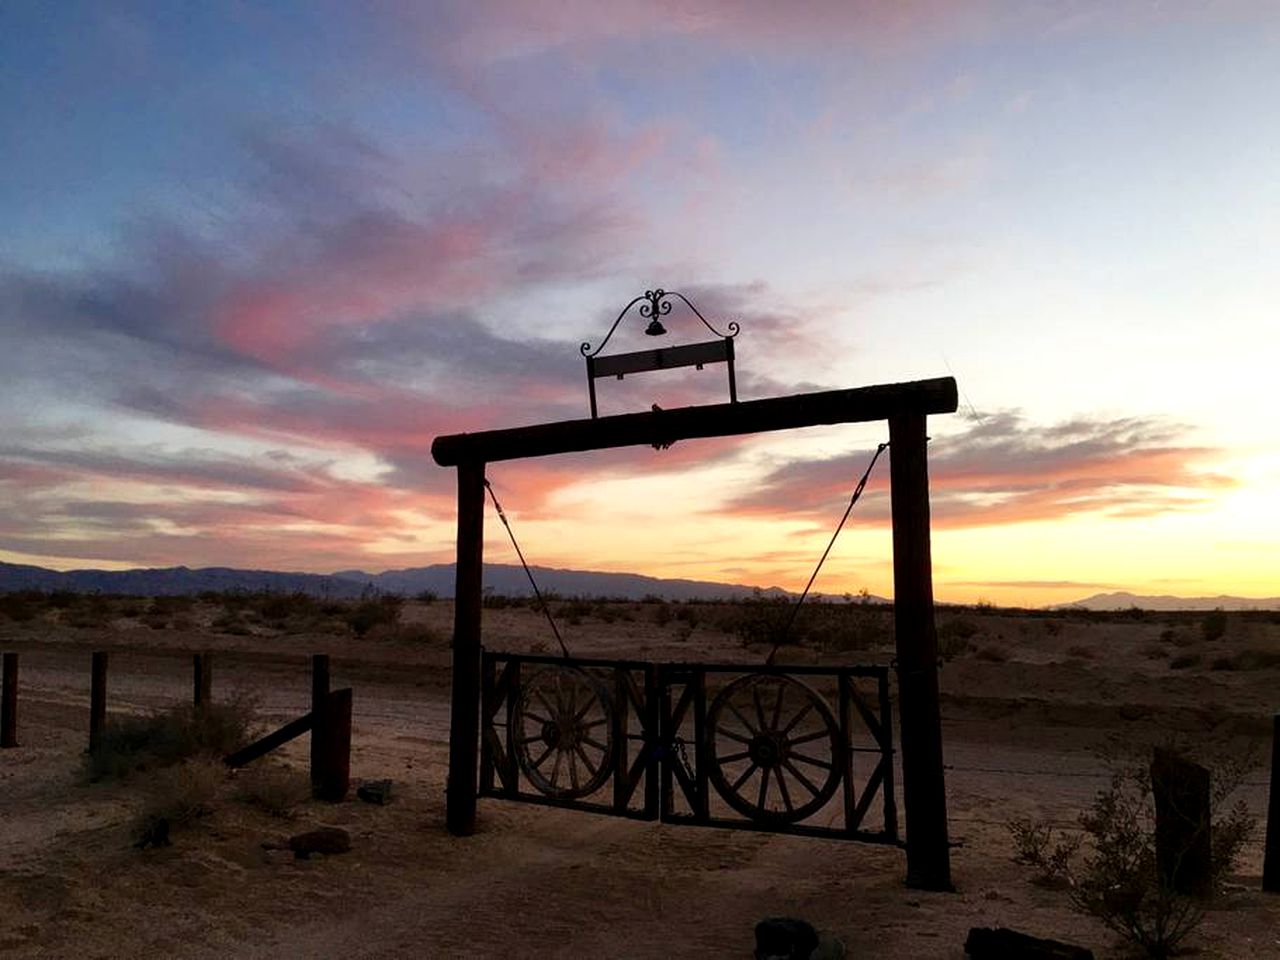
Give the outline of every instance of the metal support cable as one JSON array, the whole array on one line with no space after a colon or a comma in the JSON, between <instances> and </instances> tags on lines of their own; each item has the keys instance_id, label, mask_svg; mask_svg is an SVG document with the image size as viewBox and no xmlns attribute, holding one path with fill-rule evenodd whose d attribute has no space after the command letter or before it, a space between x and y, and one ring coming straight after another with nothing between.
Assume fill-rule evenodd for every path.
<instances>
[{"instance_id":1,"label":"metal support cable","mask_svg":"<svg viewBox=\"0 0 1280 960\"><path fill-rule=\"evenodd\" d=\"M793 606L791 613L785 628L776 640L765 661L765 665L772 665L776 653L780 645L789 635L800 609L843 527L864 490L873 469L879 457L889 446L889 442L881 442L878 446L869 464L857 484L846 509L801 595Z\"/></svg>"},{"instance_id":2,"label":"metal support cable","mask_svg":"<svg viewBox=\"0 0 1280 960\"><path fill-rule=\"evenodd\" d=\"M541 593L530 568L526 561L509 522L502 507L497 498L490 481L486 478L484 484L489 493L497 513L506 530L540 606L548 622L565 658L569 658L570 654L546 602Z\"/></svg>"}]
</instances>

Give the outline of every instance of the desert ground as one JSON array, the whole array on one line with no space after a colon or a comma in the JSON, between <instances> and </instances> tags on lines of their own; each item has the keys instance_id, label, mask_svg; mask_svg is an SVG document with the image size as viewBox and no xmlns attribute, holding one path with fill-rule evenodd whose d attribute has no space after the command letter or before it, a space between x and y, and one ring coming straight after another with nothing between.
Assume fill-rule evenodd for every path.
<instances>
[{"instance_id":1,"label":"desert ground","mask_svg":"<svg viewBox=\"0 0 1280 960\"><path fill-rule=\"evenodd\" d=\"M770 915L800 916L843 941L850 957L961 958L968 928L1000 925L1089 946L1100 959L1131 956L1124 943L1095 920L1071 911L1063 890L1036 883L1033 869L1015 862L1009 820L1032 816L1070 829L1108 779L1108 755L1172 741L1217 761L1256 756L1237 793L1260 824L1189 946L1199 958L1280 957L1280 896L1260 892L1272 714L1280 710L1280 614L1232 613L1214 629L1203 614L1046 612L940 608L944 746L955 893L922 892L904 887L905 854L893 846L637 821L482 798L476 836L456 839L443 829L449 712L451 602L413 600L359 636L340 619L230 610L214 598L197 601L65 600L0 617L0 650L20 654L19 747L0 752L0 957L750 958L755 922ZM153 775L90 783L84 772L92 650L110 652L109 715L143 714L190 700L192 652L212 651L214 698L250 696L264 731L308 710L310 654L331 654L334 685L353 687L352 793L337 805L303 799L281 816L236 799L236 782L254 768L222 777L207 814L173 826L171 847L134 848ZM553 605L574 655L761 663L768 646L744 641L742 623L725 605L557 601ZM781 663L888 664L893 655L891 613L877 608L780 650ZM529 607L490 600L483 621L486 647L516 652L556 650L546 623ZM265 844L319 825L342 826L353 838L350 853L302 860ZM304 782L308 747L305 735L258 763ZM355 784L386 777L395 782L392 802L382 807L357 800Z\"/></svg>"}]
</instances>

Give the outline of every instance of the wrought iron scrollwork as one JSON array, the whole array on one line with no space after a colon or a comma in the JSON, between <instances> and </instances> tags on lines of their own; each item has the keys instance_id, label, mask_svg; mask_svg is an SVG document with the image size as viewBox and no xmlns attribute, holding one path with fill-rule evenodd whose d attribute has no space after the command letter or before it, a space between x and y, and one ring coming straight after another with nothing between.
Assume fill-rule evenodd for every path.
<instances>
[{"instance_id":1,"label":"wrought iron scrollwork","mask_svg":"<svg viewBox=\"0 0 1280 960\"><path fill-rule=\"evenodd\" d=\"M831 799L841 782L843 754L838 724L824 698L806 684L790 676L764 673L745 675L727 685L713 701L708 712L709 778L725 801L738 812L755 821L778 824L795 823L817 812Z\"/></svg>"},{"instance_id":2,"label":"wrought iron scrollwork","mask_svg":"<svg viewBox=\"0 0 1280 960\"><path fill-rule=\"evenodd\" d=\"M561 799L578 799L595 793L612 774L615 746L613 735L613 700L608 689L600 680L578 667L554 666L537 671L523 683L515 706L514 745L517 762L530 783L542 794Z\"/></svg>"},{"instance_id":3,"label":"wrought iron scrollwork","mask_svg":"<svg viewBox=\"0 0 1280 960\"><path fill-rule=\"evenodd\" d=\"M602 351L625 316L639 303L639 315L650 321L647 333L658 335L666 332L659 319L672 313L673 304L669 298L676 297L685 304L712 333L719 337L734 338L740 331L740 325L735 321L730 321L727 325L728 334L721 333L706 319L692 302L682 293L657 288L652 290L647 290L641 295L636 297L625 306L613 323L605 337L593 351L590 341L585 341L580 344L580 353L586 357L594 357Z\"/></svg>"}]
</instances>

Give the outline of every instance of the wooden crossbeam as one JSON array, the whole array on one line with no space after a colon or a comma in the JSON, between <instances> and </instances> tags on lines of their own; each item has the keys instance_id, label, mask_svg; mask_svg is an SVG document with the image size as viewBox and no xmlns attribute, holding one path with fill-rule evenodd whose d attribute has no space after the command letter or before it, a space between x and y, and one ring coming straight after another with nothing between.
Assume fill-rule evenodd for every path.
<instances>
[{"instance_id":1,"label":"wooden crossbeam","mask_svg":"<svg viewBox=\"0 0 1280 960\"><path fill-rule=\"evenodd\" d=\"M948 377L911 382L879 385L722 404L695 406L436 437L432 445L432 456L441 466L456 466L635 445L665 446L683 439L738 435L829 424L883 420L903 414L920 415L955 412L959 403L955 379Z\"/></svg>"}]
</instances>

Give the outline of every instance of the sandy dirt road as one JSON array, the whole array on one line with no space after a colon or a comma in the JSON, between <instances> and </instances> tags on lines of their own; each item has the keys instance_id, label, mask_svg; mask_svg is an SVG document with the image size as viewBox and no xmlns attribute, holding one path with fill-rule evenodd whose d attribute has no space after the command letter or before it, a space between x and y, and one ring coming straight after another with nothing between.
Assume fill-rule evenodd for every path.
<instances>
[{"instance_id":1,"label":"sandy dirt road","mask_svg":"<svg viewBox=\"0 0 1280 960\"><path fill-rule=\"evenodd\" d=\"M944 670L945 744L956 894L906 890L903 852L882 846L632 821L483 799L477 836L454 839L443 828L448 722L447 651L332 641L334 684L355 687L352 775L356 780L389 777L396 782L396 801L383 808L349 800L336 806L307 802L288 823L231 802L177 835L174 847L138 853L128 842L140 800L136 785L85 784L76 770L87 730L88 651L112 638L111 710L138 713L189 697L192 639L130 636L9 640L22 655L22 746L0 757L0 957L529 957L750 957L754 922L769 915L799 915L842 938L852 957L959 958L970 926L1005 925L1090 945L1100 958L1126 956L1108 931L1069 910L1063 893L1032 885L1028 870L1012 863L1007 819L1035 815L1070 824L1107 777L1095 751L1110 740L1142 740L1167 727L1158 702L1134 710L1146 682L1138 676L1120 697L1130 721L1100 705L1081 711L1088 689L1029 698L1025 683L1006 696L986 696L980 671ZM321 641L284 639L267 649L241 637L215 651L215 694L243 691L257 698L265 723L281 723L308 709L307 656ZM1280 957L1280 902L1258 892L1262 847L1250 844L1230 892L1212 908L1196 941L1200 957ZM340 825L353 835L351 854L303 862L261 843L318 824ZM1260 742L1261 725L1222 723L1218 732L1224 743ZM1242 793L1256 815L1265 810L1266 785L1256 776ZM281 750L281 761L304 770L307 745L305 737Z\"/></svg>"}]
</instances>

